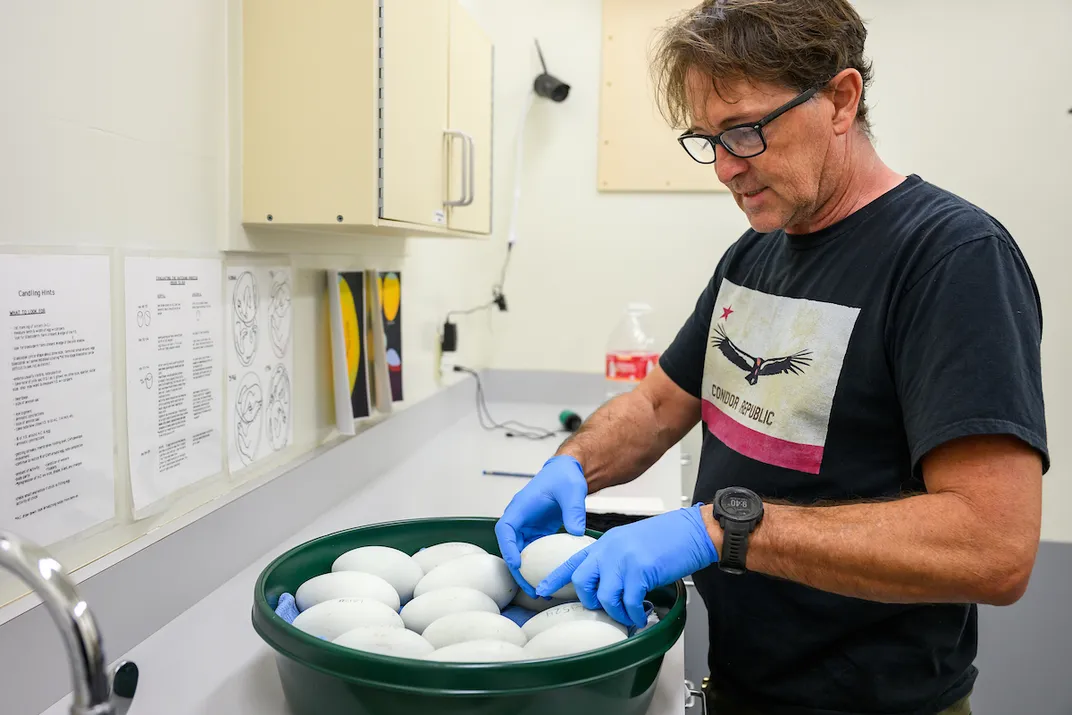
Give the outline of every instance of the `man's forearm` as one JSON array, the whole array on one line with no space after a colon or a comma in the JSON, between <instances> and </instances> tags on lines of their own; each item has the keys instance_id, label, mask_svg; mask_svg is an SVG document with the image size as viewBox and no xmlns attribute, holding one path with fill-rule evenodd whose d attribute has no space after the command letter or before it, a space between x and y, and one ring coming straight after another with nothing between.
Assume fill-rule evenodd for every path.
<instances>
[{"instance_id":1,"label":"man's forearm","mask_svg":"<svg viewBox=\"0 0 1072 715\"><path fill-rule=\"evenodd\" d=\"M954 493L922 494L894 501L825 507L810 507L764 504L764 518L750 539L747 561L748 570L801 583L828 592L881 602L976 602L1003 605L1016 601L1026 587L1037 544L1010 529L1003 532L1001 524L982 522L970 503ZM722 533L707 506L704 517L717 550L721 553Z\"/></svg>"},{"instance_id":2,"label":"man's forearm","mask_svg":"<svg viewBox=\"0 0 1072 715\"><path fill-rule=\"evenodd\" d=\"M581 465L589 485L589 494L601 489L631 481L648 469L664 452L682 437L677 430L669 426L661 425L655 407L649 398L637 390L616 397L605 404L585 421L581 428L561 445L557 453L575 457Z\"/></svg>"}]
</instances>

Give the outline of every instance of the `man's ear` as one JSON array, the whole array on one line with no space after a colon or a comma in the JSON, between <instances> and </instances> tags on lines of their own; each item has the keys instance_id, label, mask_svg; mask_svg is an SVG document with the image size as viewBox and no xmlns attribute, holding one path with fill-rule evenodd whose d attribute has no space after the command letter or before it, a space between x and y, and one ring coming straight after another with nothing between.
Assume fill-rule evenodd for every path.
<instances>
[{"instance_id":1,"label":"man's ear","mask_svg":"<svg viewBox=\"0 0 1072 715\"><path fill-rule=\"evenodd\" d=\"M847 68L836 75L829 83L826 92L834 106L834 112L832 117L833 127L836 134L841 135L847 133L855 121L859 104L863 90L863 81L860 72L853 68Z\"/></svg>"}]
</instances>

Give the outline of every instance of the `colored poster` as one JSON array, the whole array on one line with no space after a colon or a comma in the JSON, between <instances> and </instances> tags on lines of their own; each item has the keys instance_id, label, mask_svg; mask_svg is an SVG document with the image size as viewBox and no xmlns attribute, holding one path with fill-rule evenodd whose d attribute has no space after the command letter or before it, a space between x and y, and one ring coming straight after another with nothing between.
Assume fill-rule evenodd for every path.
<instances>
[{"instance_id":1,"label":"colored poster","mask_svg":"<svg viewBox=\"0 0 1072 715\"><path fill-rule=\"evenodd\" d=\"M370 272L367 282L366 321L367 350L368 358L367 364L372 402L377 412L388 415L392 410L392 398L387 365L384 329L380 317L382 313L381 300L381 286L374 272Z\"/></svg>"},{"instance_id":2,"label":"colored poster","mask_svg":"<svg viewBox=\"0 0 1072 715\"><path fill-rule=\"evenodd\" d=\"M365 275L363 271L350 272L328 271L329 312L331 325L332 365L337 429L344 434L355 434L354 421L367 418L371 415L370 393L367 364L365 285Z\"/></svg>"},{"instance_id":3,"label":"colored poster","mask_svg":"<svg viewBox=\"0 0 1072 715\"><path fill-rule=\"evenodd\" d=\"M392 401L399 402L403 400L402 318L401 299L401 274L397 271L381 272L379 277L381 292L383 326L386 338L386 361L388 367Z\"/></svg>"}]
</instances>

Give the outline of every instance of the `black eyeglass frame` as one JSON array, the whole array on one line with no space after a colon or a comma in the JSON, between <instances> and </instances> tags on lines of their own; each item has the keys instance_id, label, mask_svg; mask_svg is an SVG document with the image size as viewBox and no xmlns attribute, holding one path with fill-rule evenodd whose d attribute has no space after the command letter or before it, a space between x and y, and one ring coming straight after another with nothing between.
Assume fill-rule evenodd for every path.
<instances>
[{"instance_id":1,"label":"black eyeglass frame","mask_svg":"<svg viewBox=\"0 0 1072 715\"><path fill-rule=\"evenodd\" d=\"M711 135L687 131L678 137L678 141L689 157L701 164L709 165L715 163L718 153L712 152L717 156L708 162L697 159L688 149L684 142L688 138L700 138L705 139L709 142L713 149L720 145L730 154L739 158L752 158L761 154L766 151L768 147L767 142L762 130L768 124L786 112L807 101L820 91L821 87L814 87L803 92L754 123L744 123L732 126L715 135ZM737 153L724 143L722 136L726 133L743 128L755 130L762 143L762 148L755 153L744 155Z\"/></svg>"}]
</instances>

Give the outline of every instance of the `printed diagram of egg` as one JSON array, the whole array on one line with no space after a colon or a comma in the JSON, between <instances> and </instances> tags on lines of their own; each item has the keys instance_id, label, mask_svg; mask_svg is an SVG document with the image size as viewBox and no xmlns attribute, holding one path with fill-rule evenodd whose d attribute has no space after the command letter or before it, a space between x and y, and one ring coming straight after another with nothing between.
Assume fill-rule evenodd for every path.
<instances>
[{"instance_id":1,"label":"printed diagram of egg","mask_svg":"<svg viewBox=\"0 0 1072 715\"><path fill-rule=\"evenodd\" d=\"M290 279L287 273L273 271L269 310L269 317L272 349L277 357L283 358L289 345L291 337L291 298Z\"/></svg>"},{"instance_id":2,"label":"printed diagram of egg","mask_svg":"<svg viewBox=\"0 0 1072 715\"><path fill-rule=\"evenodd\" d=\"M392 322L397 318L400 306L401 288L399 274L391 272L386 274L381 277L381 294L384 316L388 322Z\"/></svg>"},{"instance_id":3,"label":"printed diagram of egg","mask_svg":"<svg viewBox=\"0 0 1072 715\"><path fill-rule=\"evenodd\" d=\"M244 464L248 465L256 459L262 431L263 409L263 392L258 376L250 371L244 375L237 389L235 407L234 439L237 451ZM287 384L288 398L287 406L289 419L289 383Z\"/></svg>"},{"instance_id":4,"label":"printed diagram of egg","mask_svg":"<svg viewBox=\"0 0 1072 715\"><path fill-rule=\"evenodd\" d=\"M251 365L256 354L258 339L258 331L256 319L259 298L256 280L252 273L246 271L239 276L234 286L232 302L233 306L233 336L236 353L241 364L246 367Z\"/></svg>"},{"instance_id":5,"label":"printed diagram of egg","mask_svg":"<svg viewBox=\"0 0 1072 715\"><path fill-rule=\"evenodd\" d=\"M401 358L398 352L393 348L388 348L386 352L386 360L388 367L391 372L397 372L401 371Z\"/></svg>"},{"instance_id":6,"label":"printed diagram of egg","mask_svg":"<svg viewBox=\"0 0 1072 715\"><path fill-rule=\"evenodd\" d=\"M289 427L291 415L291 393L289 376L284 366L280 363L275 369L270 379L267 407L267 424L269 440L273 450L277 451L284 448L288 444L290 433Z\"/></svg>"}]
</instances>

